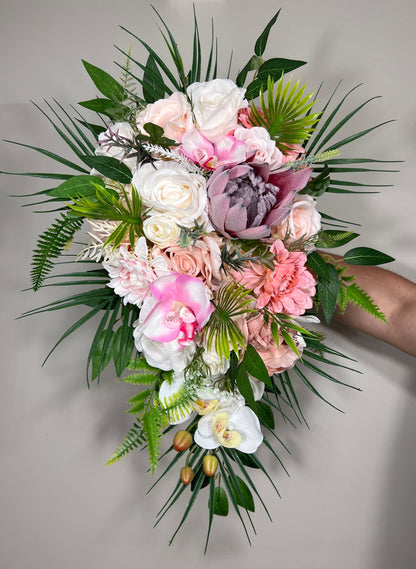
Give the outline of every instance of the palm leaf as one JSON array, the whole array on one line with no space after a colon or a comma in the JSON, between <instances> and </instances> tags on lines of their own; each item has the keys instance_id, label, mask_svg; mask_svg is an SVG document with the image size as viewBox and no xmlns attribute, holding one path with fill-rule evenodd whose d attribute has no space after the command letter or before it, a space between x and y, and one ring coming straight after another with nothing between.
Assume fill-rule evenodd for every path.
<instances>
[{"instance_id":1,"label":"palm leaf","mask_svg":"<svg viewBox=\"0 0 416 569\"><path fill-rule=\"evenodd\" d=\"M313 128L319 116L318 114L309 114L315 101L311 102L312 94L304 96L306 84L299 88L299 80L293 86L291 77L284 86L283 75L276 85L276 89L274 93L274 83L270 77L268 78L267 93L268 91L267 102L262 88L260 96L261 113L257 108L253 101L251 105L251 124L265 127L281 151L287 150L288 145L299 144L311 136Z\"/></svg>"}]
</instances>

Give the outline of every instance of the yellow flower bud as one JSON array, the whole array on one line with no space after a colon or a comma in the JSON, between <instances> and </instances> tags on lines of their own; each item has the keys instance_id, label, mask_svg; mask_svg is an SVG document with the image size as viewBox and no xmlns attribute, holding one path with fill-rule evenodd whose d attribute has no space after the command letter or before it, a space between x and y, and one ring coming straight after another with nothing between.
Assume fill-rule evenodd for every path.
<instances>
[{"instance_id":1,"label":"yellow flower bud","mask_svg":"<svg viewBox=\"0 0 416 569\"><path fill-rule=\"evenodd\" d=\"M184 430L181 430L176 433L173 441L173 445L174 449L178 452L181 452L186 450L191 446L192 442L192 436L189 432Z\"/></svg>"},{"instance_id":2,"label":"yellow flower bud","mask_svg":"<svg viewBox=\"0 0 416 569\"><path fill-rule=\"evenodd\" d=\"M203 461L203 470L206 476L210 477L214 476L217 470L218 466L218 460L216 456L214 455L208 455L208 454L204 456Z\"/></svg>"},{"instance_id":3,"label":"yellow flower bud","mask_svg":"<svg viewBox=\"0 0 416 569\"><path fill-rule=\"evenodd\" d=\"M184 485L189 485L192 481L194 477L194 472L191 467L187 466L186 466L182 468L180 472L180 476L181 480Z\"/></svg>"}]
</instances>

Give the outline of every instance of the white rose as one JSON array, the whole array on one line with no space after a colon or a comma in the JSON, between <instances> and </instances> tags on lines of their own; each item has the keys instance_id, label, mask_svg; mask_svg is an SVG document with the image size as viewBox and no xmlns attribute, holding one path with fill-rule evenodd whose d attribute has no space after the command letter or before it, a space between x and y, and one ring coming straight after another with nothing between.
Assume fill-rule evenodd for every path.
<instances>
[{"instance_id":1,"label":"white rose","mask_svg":"<svg viewBox=\"0 0 416 569\"><path fill-rule=\"evenodd\" d=\"M192 128L192 117L191 108L184 94L179 92L175 92L165 99L161 99L149 105L143 110L138 113L136 117L136 124L140 131L144 133L143 126L149 122L155 124L163 128L165 136L179 142L186 131Z\"/></svg>"},{"instance_id":2,"label":"white rose","mask_svg":"<svg viewBox=\"0 0 416 569\"><path fill-rule=\"evenodd\" d=\"M294 202L291 210L287 218L282 223L277 226L277 232L273 232L273 235L282 239L288 235L290 240L297 240L299 239L306 240L315 235L321 230L321 216L317 210L315 200L309 195L299 196ZM305 249L308 253L314 249L314 245L312 244Z\"/></svg>"},{"instance_id":3,"label":"white rose","mask_svg":"<svg viewBox=\"0 0 416 569\"><path fill-rule=\"evenodd\" d=\"M193 227L196 219L206 216L207 201L206 182L204 177L198 174L191 174L179 164L172 162L157 161L153 164L145 164L134 174L132 182L141 196L144 205L152 208L152 212L166 213L176 218L180 226Z\"/></svg>"},{"instance_id":4,"label":"white rose","mask_svg":"<svg viewBox=\"0 0 416 569\"><path fill-rule=\"evenodd\" d=\"M246 128L242 127L237 127L234 132L234 137L238 140L245 142L248 147L248 151L255 152L254 161L256 162L269 163L271 171L277 169L282 165L282 159L283 155L274 142L265 128L261 127Z\"/></svg>"},{"instance_id":5,"label":"white rose","mask_svg":"<svg viewBox=\"0 0 416 569\"><path fill-rule=\"evenodd\" d=\"M229 367L229 360L226 359L222 360L219 356L216 351L212 349L207 351L207 349L202 353L202 358L205 364L210 368L211 378L215 379L224 376L227 371Z\"/></svg>"},{"instance_id":6,"label":"white rose","mask_svg":"<svg viewBox=\"0 0 416 569\"><path fill-rule=\"evenodd\" d=\"M207 138L213 142L220 137L227 134L237 126L237 113L239 109L247 107L249 103L244 99L245 89L237 87L234 82L228 79L216 79L203 83L193 83L187 89L187 93L191 100L193 113L198 130Z\"/></svg>"},{"instance_id":7,"label":"white rose","mask_svg":"<svg viewBox=\"0 0 416 569\"><path fill-rule=\"evenodd\" d=\"M121 145L124 144L133 144L134 132L131 126L128 122L117 122L113 124L110 124L107 130L98 136L98 146L95 151L96 156L106 156L115 158L126 165L133 173L137 167L137 157L127 157L131 149L127 149Z\"/></svg>"},{"instance_id":8,"label":"white rose","mask_svg":"<svg viewBox=\"0 0 416 569\"><path fill-rule=\"evenodd\" d=\"M156 213L148 216L143 223L143 231L146 237L153 243L162 247L175 244L178 242L180 235L180 229L178 225L178 220L174 217L170 215L160 213Z\"/></svg>"}]
</instances>

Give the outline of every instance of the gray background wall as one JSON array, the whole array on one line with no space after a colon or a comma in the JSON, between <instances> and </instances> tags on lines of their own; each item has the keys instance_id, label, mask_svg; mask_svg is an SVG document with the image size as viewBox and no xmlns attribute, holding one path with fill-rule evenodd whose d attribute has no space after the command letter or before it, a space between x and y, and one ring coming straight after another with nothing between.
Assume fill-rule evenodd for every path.
<instances>
[{"instance_id":1,"label":"gray background wall","mask_svg":"<svg viewBox=\"0 0 416 569\"><path fill-rule=\"evenodd\" d=\"M44 183L23 178L3 177L0 183L2 192L1 229L2 376L0 386L0 566L5 569L123 569L129 567L227 567L245 569L258 565L270 569L410 569L416 566L414 543L416 524L415 474L416 381L415 360L379 342L337 326L327 332L330 344L357 357L363 376L340 372L339 377L364 389L362 394L317 381L326 396L346 412L341 415L303 392L302 397L311 430L282 428L281 435L294 454L283 457L292 477L288 479L276 465L269 464L283 497L279 501L262 477L257 478L259 489L270 502L273 525L259 508L254 518L258 533L250 549L234 516L216 520L208 556L202 557L203 538L207 520L204 499L170 549L167 543L182 508L177 508L154 530L153 518L170 487L168 482L146 497L150 482L144 453L134 453L113 468L104 464L131 424L124 412L131 390L115 382L111 370L88 392L83 373L93 326L87 326L59 348L43 369L40 364L55 340L81 313L69 311L14 321L21 312L56 297L56 291L19 292L27 287L31 252L37 236L51 221L45 216L37 216L8 194L36 192ZM395 117L396 122L364 140L355 153L376 158L406 160L396 175L375 175L378 183L395 183L380 194L324 199L323 211L363 223L359 244L373 246L397 258L390 268L415 281L415 127L414 26L416 6L411 0L334 2L329 0L305 1L195 0L203 36L209 38L209 16L215 18L224 68L230 49L234 47L234 71L250 56L255 38L278 7L284 8L270 39L267 55L303 59L310 63L298 73L314 91L323 79L326 93L343 77L343 90L364 82L353 101L357 105L366 97L382 94L356 121L358 129ZM61 151L63 147L46 122L29 102L55 98L67 104L93 97L96 93L81 64L81 57L116 74L114 43L126 49L131 41L117 26L121 23L161 48L155 16L146 2L94 0L50 1L0 0L0 137ZM155 1L185 50L189 50L192 20L190 0ZM41 156L7 144L1 144L0 170L47 171L51 164ZM136 44L134 54L143 54Z\"/></svg>"}]
</instances>

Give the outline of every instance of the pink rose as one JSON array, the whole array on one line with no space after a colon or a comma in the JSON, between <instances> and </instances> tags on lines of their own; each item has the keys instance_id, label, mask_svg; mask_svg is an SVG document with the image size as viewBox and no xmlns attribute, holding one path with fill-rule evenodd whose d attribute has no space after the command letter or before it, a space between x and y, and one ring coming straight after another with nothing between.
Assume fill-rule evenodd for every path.
<instances>
[{"instance_id":1,"label":"pink rose","mask_svg":"<svg viewBox=\"0 0 416 569\"><path fill-rule=\"evenodd\" d=\"M265 128L261 127L253 127L248 129L243 127L237 127L234 132L234 136L237 140L242 141L246 144L248 153L255 153L251 161L262 163L268 163L270 167L270 170L277 170L282 164L282 154L276 146L275 142L271 139L269 134Z\"/></svg>"},{"instance_id":2,"label":"pink rose","mask_svg":"<svg viewBox=\"0 0 416 569\"><path fill-rule=\"evenodd\" d=\"M321 216L317 210L315 204L315 200L308 194L303 196L298 196L293 203L292 208L287 218L272 231L272 236L281 239L288 238L290 242L298 240L306 240L319 233L321 226ZM305 249L309 252L314 249L314 245L312 244Z\"/></svg>"},{"instance_id":3,"label":"pink rose","mask_svg":"<svg viewBox=\"0 0 416 569\"><path fill-rule=\"evenodd\" d=\"M282 165L286 164L288 162L292 162L296 160L299 156L299 154L305 154L306 152L304 148L298 144L288 144L283 154L282 159Z\"/></svg>"},{"instance_id":4,"label":"pink rose","mask_svg":"<svg viewBox=\"0 0 416 569\"><path fill-rule=\"evenodd\" d=\"M266 307L274 313L281 313L294 316L302 315L305 311L313 306L313 297L316 293L315 286L315 279L305 265L307 258L304 253L297 251L288 251L281 240L276 240L271 247L271 251L275 256L273 270L264 265L252 263L241 273L234 272L234 277L257 295L257 308L261 309Z\"/></svg>"},{"instance_id":5,"label":"pink rose","mask_svg":"<svg viewBox=\"0 0 416 569\"><path fill-rule=\"evenodd\" d=\"M184 94L179 92L175 92L166 99L161 99L149 105L143 110L138 113L136 117L136 123L139 130L143 131L143 125L149 122L158 125L164 129L164 135L169 138L174 140L179 143L184 133L192 127L192 117L191 108Z\"/></svg>"},{"instance_id":6,"label":"pink rose","mask_svg":"<svg viewBox=\"0 0 416 569\"><path fill-rule=\"evenodd\" d=\"M213 233L202 237L188 247L183 248L178 245L169 246L163 249L157 248L153 248L152 255L156 257L162 257L171 271L187 275L201 279L207 287L211 289L219 286L223 279L220 269L221 263L221 252L219 246L221 239Z\"/></svg>"},{"instance_id":7,"label":"pink rose","mask_svg":"<svg viewBox=\"0 0 416 569\"><path fill-rule=\"evenodd\" d=\"M265 364L270 375L282 372L293 367L298 357L288 345L284 342L282 337L279 334L279 345L277 345L271 332L270 325L266 325L264 321L263 315L260 314L247 322L248 330L248 340L258 352ZM293 338L297 345L299 352L302 353L303 345L298 336L294 335Z\"/></svg>"}]
</instances>

